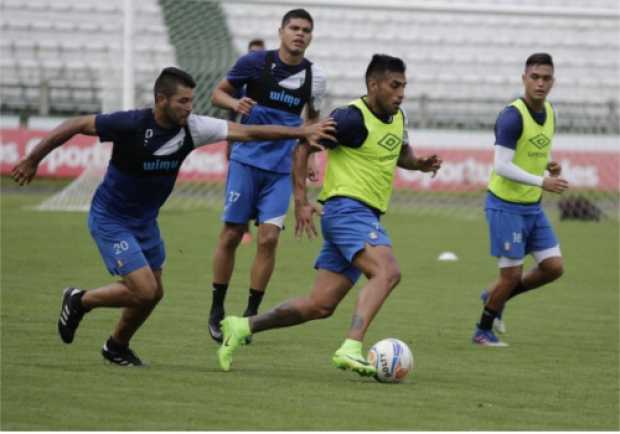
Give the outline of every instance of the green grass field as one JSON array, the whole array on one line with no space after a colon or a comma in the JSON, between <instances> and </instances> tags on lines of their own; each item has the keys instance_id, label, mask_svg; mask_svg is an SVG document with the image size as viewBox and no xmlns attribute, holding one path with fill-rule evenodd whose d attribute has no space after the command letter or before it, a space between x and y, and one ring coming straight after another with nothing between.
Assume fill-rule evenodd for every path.
<instances>
[{"instance_id":1,"label":"green grass field","mask_svg":"<svg viewBox=\"0 0 620 434\"><path fill-rule=\"evenodd\" d=\"M482 309L477 295L496 275L495 261L488 256L485 221L433 216L389 215L383 220L391 235L404 278L373 323L364 347L390 335L410 343L417 364L406 384L387 385L334 369L329 361L349 326L356 289L347 297L331 319L257 335L252 345L238 350L232 372L219 372L215 356L216 346L207 335L207 319L210 302L211 255L220 226L218 212L207 210L164 212L159 221L169 254L164 274L166 297L133 341L133 348L151 366L146 369L126 369L104 365L98 351L118 318L118 310L99 309L86 316L72 345L62 344L55 330L62 287L72 285L89 288L111 282L86 228L85 213L46 213L29 210L43 196L2 192L1 269L1 430L554 430L619 430L619 346L618 221L598 223L555 222L566 262L566 272L561 281L513 300L506 312L508 349L474 348L469 339ZM321 242L296 241L288 229L282 237L277 266L263 310L309 289L314 277L312 264ZM248 272L254 249L241 246L227 304L229 313L240 313L246 304ZM454 263L439 263L436 256L443 250L455 251L462 259Z\"/></svg>"}]
</instances>

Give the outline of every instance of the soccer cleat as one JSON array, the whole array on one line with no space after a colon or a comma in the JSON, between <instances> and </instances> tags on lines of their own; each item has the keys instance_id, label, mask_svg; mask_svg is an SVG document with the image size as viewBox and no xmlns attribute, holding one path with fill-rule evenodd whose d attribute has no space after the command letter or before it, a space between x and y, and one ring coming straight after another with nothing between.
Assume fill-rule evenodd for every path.
<instances>
[{"instance_id":1,"label":"soccer cleat","mask_svg":"<svg viewBox=\"0 0 620 434\"><path fill-rule=\"evenodd\" d=\"M361 354L361 353L344 348L339 348L331 359L335 367L344 370L350 370L357 373L361 376L368 377L376 375L376 370Z\"/></svg>"},{"instance_id":2,"label":"soccer cleat","mask_svg":"<svg viewBox=\"0 0 620 434\"><path fill-rule=\"evenodd\" d=\"M212 307L210 314L208 324L208 331L212 339L218 343L222 343L222 332L220 324L224 316L224 310L214 310Z\"/></svg>"},{"instance_id":3,"label":"soccer cleat","mask_svg":"<svg viewBox=\"0 0 620 434\"><path fill-rule=\"evenodd\" d=\"M84 292L83 290L76 288L70 288L72 287L63 289L63 293L61 305L61 309L58 322L58 331L63 342L69 344L73 341L76 330L85 313L84 311L79 311L72 306L72 297Z\"/></svg>"},{"instance_id":4,"label":"soccer cleat","mask_svg":"<svg viewBox=\"0 0 620 434\"><path fill-rule=\"evenodd\" d=\"M223 342L217 352L217 355L220 366L224 371L229 371L232 363L232 353L240 346L245 345L245 339L251 335L249 319L240 317L230 316L221 321L221 326L223 338Z\"/></svg>"},{"instance_id":5,"label":"soccer cleat","mask_svg":"<svg viewBox=\"0 0 620 434\"><path fill-rule=\"evenodd\" d=\"M111 349L106 342L103 346L101 352L104 360L112 364L127 367L144 367L145 365L135 353L128 347L120 351L116 351Z\"/></svg>"},{"instance_id":6,"label":"soccer cleat","mask_svg":"<svg viewBox=\"0 0 620 434\"><path fill-rule=\"evenodd\" d=\"M508 345L507 343L500 341L498 337L494 334L492 330L483 330L476 326L476 330L472 338L473 343L481 346L494 347L507 347Z\"/></svg>"},{"instance_id":7,"label":"soccer cleat","mask_svg":"<svg viewBox=\"0 0 620 434\"><path fill-rule=\"evenodd\" d=\"M498 316L494 319L493 324L493 328L496 332L501 334L505 334L507 329L505 323L502 318L503 311L503 307L502 309L498 314ZM487 289L484 289L480 296L481 301L485 306L489 297L489 293Z\"/></svg>"}]
</instances>

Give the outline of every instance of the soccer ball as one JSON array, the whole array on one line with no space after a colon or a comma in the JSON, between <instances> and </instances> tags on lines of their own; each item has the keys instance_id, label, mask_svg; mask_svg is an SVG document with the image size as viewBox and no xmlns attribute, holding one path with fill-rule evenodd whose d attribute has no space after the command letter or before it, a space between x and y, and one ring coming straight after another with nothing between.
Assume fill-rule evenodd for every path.
<instances>
[{"instance_id":1,"label":"soccer ball","mask_svg":"<svg viewBox=\"0 0 620 434\"><path fill-rule=\"evenodd\" d=\"M395 338L388 338L380 341L373 345L368 354L367 358L370 364L376 368L377 372L375 379L380 382L389 383L397 383L402 382L413 369L414 365L414 358L407 344Z\"/></svg>"}]
</instances>

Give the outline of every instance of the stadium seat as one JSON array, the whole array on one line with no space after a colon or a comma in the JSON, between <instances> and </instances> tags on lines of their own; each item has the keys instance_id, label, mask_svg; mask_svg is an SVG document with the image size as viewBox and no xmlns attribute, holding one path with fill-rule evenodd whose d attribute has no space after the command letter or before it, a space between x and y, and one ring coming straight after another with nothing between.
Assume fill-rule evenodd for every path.
<instances>
[{"instance_id":1,"label":"stadium seat","mask_svg":"<svg viewBox=\"0 0 620 434\"><path fill-rule=\"evenodd\" d=\"M392 0L381 7L365 1L351 7L351 1L335 0L328 5L322 0L308 0L305 5L315 18L315 36L308 54L328 74L328 101L348 101L363 92L363 72L371 54L384 52L402 57L408 63L411 85L408 91L410 99L428 95L430 106L442 109L425 114L428 119L445 125L446 99L472 99L467 114L452 121L458 123L468 119L474 125L493 126L488 116L519 90L523 59L536 50L552 52L559 77L552 99L559 105L579 103L591 114L593 125L606 116L608 100L618 101L619 89L620 19L616 0L591 0L586 8L581 0L549 0L542 8L537 0L523 0L517 3L510 0L445 0L440 4ZM3 13L0 17L2 70L8 81L21 83L24 88L33 86L32 80L55 78L63 74L91 77L96 95L113 92L103 74L109 75L110 58L122 59L123 1L114 0L3 0ZM170 22L163 20L162 0L135 1L135 67L141 77L151 80L163 66L176 64L175 49L171 44ZM253 8L242 2L221 2L234 45L240 53L245 51L249 38L264 38L270 48L278 45L277 31L285 7L272 3ZM80 91L66 94L64 99L74 105L92 106L92 96ZM569 129L589 124L581 112L578 120L570 119L571 113L559 117ZM137 105L150 103L149 91L139 91ZM416 101L406 101L411 107L420 108ZM2 85L0 97L4 97L7 87ZM540 28L546 29L542 41ZM178 8L186 0L177 0Z\"/></svg>"},{"instance_id":2,"label":"stadium seat","mask_svg":"<svg viewBox=\"0 0 620 434\"><path fill-rule=\"evenodd\" d=\"M103 74L109 74L113 58L122 58L123 2L114 0L104 2L93 0L3 0L3 12L0 18L0 26L3 35L1 48L2 60L1 70L3 78L0 93L4 109L7 98L11 101L10 110L20 111L18 94L24 96L23 108L37 108L36 88L45 80L50 82L50 103L54 111L56 106L61 111L74 110L82 112L102 109ZM137 13L134 19L136 39L135 62L151 69L148 76L151 82L163 65L174 64L174 51L168 41L167 29L161 16L161 10L157 0L146 0L133 3ZM138 104L147 104L153 96L148 95Z\"/></svg>"}]
</instances>

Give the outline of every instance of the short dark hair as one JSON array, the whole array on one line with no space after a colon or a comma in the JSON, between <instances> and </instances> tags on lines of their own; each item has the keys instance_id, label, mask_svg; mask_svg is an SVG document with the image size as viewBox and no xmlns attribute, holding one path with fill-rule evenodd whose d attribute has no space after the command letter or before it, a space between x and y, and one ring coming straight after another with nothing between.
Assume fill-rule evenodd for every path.
<instances>
[{"instance_id":1,"label":"short dark hair","mask_svg":"<svg viewBox=\"0 0 620 434\"><path fill-rule=\"evenodd\" d=\"M248 50L252 49L251 48L251 47L256 46L265 47L265 42L264 40L259 38L255 38L255 39L250 40L248 44Z\"/></svg>"},{"instance_id":2,"label":"short dark hair","mask_svg":"<svg viewBox=\"0 0 620 434\"><path fill-rule=\"evenodd\" d=\"M196 87L196 83L192 76L187 72L175 67L166 67L161 72L154 84L154 96L156 100L158 94L162 94L167 97L170 97L176 93L178 84L194 89Z\"/></svg>"},{"instance_id":3,"label":"short dark hair","mask_svg":"<svg viewBox=\"0 0 620 434\"><path fill-rule=\"evenodd\" d=\"M369 80L375 78L388 72L394 72L405 73L406 69L405 63L402 59L388 55L382 54L374 54L367 68L365 78L367 86L369 81Z\"/></svg>"},{"instance_id":4,"label":"short dark hair","mask_svg":"<svg viewBox=\"0 0 620 434\"><path fill-rule=\"evenodd\" d=\"M313 19L309 12L302 8L297 8L299 9L294 9L287 12L282 18L281 27L284 28L288 22L292 19L298 18L300 19L304 19L310 22L312 29L314 26Z\"/></svg>"},{"instance_id":5,"label":"short dark hair","mask_svg":"<svg viewBox=\"0 0 620 434\"><path fill-rule=\"evenodd\" d=\"M536 65L549 65L553 68L554 67L553 60L551 55L547 53L534 53L527 58L525 65L526 70L529 66Z\"/></svg>"}]
</instances>

